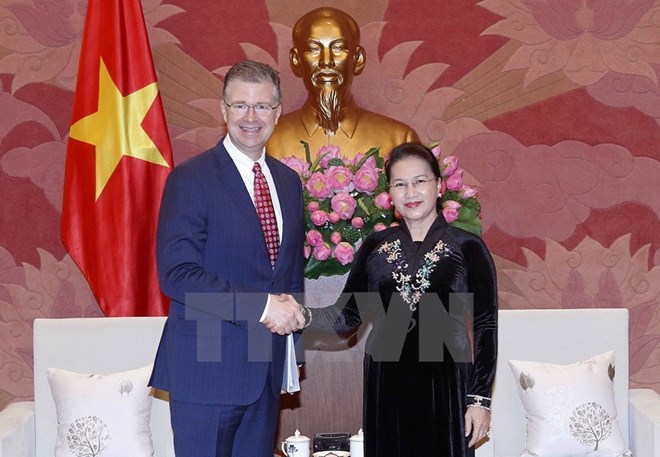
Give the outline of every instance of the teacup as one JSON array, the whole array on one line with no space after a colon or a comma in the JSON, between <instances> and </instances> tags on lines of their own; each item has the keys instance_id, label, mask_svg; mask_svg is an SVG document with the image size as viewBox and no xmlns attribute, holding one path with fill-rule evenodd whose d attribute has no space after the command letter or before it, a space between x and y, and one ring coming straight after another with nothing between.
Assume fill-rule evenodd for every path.
<instances>
[{"instance_id":1,"label":"teacup","mask_svg":"<svg viewBox=\"0 0 660 457\"><path fill-rule=\"evenodd\" d=\"M288 457L310 457L310 440L308 437L301 435L297 429L294 436L288 437L285 441L281 443L281 449L284 454Z\"/></svg>"}]
</instances>

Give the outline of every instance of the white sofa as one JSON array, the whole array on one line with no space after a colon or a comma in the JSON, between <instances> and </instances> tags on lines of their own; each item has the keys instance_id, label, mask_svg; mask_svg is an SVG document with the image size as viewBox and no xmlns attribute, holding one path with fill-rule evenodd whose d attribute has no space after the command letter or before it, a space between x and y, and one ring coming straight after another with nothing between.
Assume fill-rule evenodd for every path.
<instances>
[{"instance_id":1,"label":"white sofa","mask_svg":"<svg viewBox=\"0 0 660 457\"><path fill-rule=\"evenodd\" d=\"M513 359L542 361L563 364L572 363L609 350L616 350L617 362L615 384L616 400L622 429L636 457L660 457L660 395L650 390L628 390L628 312L624 309L585 309L581 310L504 310L499 313L499 359L493 403L492 438L477 450L477 457L500 457L519 456L524 446L525 420L516 389L507 361ZM44 457L53 455L56 432L55 409L45 372L47 367L57 367L74 371L105 374L140 367L152 361L165 318L78 318L74 319L36 319L34 325L34 345L35 401L14 403L0 413L0 457ZM152 413L152 429L157 457L173 457L167 402L155 398Z\"/></svg>"},{"instance_id":2,"label":"white sofa","mask_svg":"<svg viewBox=\"0 0 660 457\"><path fill-rule=\"evenodd\" d=\"M23 410L23 418L19 423L34 425L30 428L20 425L16 433L0 431L0 436L7 436L7 443L16 443L24 447L11 449L3 443L1 457L53 457L57 431L57 423L55 407L46 375L46 369L52 367L83 373L107 374L141 367L152 363L165 321L165 317L128 317L120 318L35 319L34 324L34 402L15 403L1 413L0 417L12 407ZM172 436L169 420L169 407L166 401L154 397L151 421L155 452L157 457L173 457ZM18 438L24 431L29 433L27 439Z\"/></svg>"},{"instance_id":3,"label":"white sofa","mask_svg":"<svg viewBox=\"0 0 660 457\"><path fill-rule=\"evenodd\" d=\"M648 389L628 390L629 367L628 362L628 309L560 309L556 310L507 310L499 312L498 334L499 338L497 371L493 395L491 435L492 439L478 450L477 457L518 457L524 448L525 436L525 419L516 384L508 363L509 360L530 360L564 365L577 362L611 350L616 352L616 375L614 379L615 400L620 424L624 437L635 457L660 457L660 395Z\"/></svg>"}]
</instances>

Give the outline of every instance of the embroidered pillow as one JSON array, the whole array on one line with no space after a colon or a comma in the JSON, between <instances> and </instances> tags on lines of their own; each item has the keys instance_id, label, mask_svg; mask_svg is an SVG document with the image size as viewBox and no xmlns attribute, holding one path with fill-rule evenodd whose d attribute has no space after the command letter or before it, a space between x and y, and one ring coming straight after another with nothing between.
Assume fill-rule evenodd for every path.
<instances>
[{"instance_id":1,"label":"embroidered pillow","mask_svg":"<svg viewBox=\"0 0 660 457\"><path fill-rule=\"evenodd\" d=\"M508 361L517 382L518 392L527 418L526 435L526 448L521 457L536 456L540 457L579 456L587 455L614 457L631 455L625 444L618 422L614 397L613 382L615 371L614 352L608 352L578 363L565 365L513 360Z\"/></svg>"},{"instance_id":2,"label":"embroidered pillow","mask_svg":"<svg viewBox=\"0 0 660 457\"><path fill-rule=\"evenodd\" d=\"M54 457L76 457L86 455L102 457L149 457L154 455L151 436L150 421L152 401L151 388L147 386L151 372L152 364L138 369L105 375L79 373L53 368L47 369L47 375L56 408L58 430Z\"/></svg>"}]
</instances>

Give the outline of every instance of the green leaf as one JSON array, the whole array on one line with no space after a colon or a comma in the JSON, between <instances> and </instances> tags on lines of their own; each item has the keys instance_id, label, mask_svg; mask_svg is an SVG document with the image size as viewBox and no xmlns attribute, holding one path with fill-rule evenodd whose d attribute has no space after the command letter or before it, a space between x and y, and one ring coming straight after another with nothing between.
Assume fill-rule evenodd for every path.
<instances>
[{"instance_id":1,"label":"green leaf","mask_svg":"<svg viewBox=\"0 0 660 457\"><path fill-rule=\"evenodd\" d=\"M482 226L481 221L477 213L473 211L466 206L464 206L459 209L459 218L454 222L450 225L461 228L465 230L475 234L481 237L482 231Z\"/></svg>"},{"instance_id":2,"label":"green leaf","mask_svg":"<svg viewBox=\"0 0 660 457\"><path fill-rule=\"evenodd\" d=\"M363 211L365 215L369 215L371 214L369 209L364 200L364 199L361 198L357 200L358 205Z\"/></svg>"},{"instance_id":3,"label":"green leaf","mask_svg":"<svg viewBox=\"0 0 660 457\"><path fill-rule=\"evenodd\" d=\"M355 169L356 171L360 169L365 162L372 156L377 156L379 151L379 148L373 147L374 148L370 148L358 164ZM378 156L376 159L377 160Z\"/></svg>"},{"instance_id":4,"label":"green leaf","mask_svg":"<svg viewBox=\"0 0 660 457\"><path fill-rule=\"evenodd\" d=\"M443 202L449 200L457 201L461 199L460 198L457 192L449 190L445 190L444 194L442 196L441 201Z\"/></svg>"},{"instance_id":5,"label":"green leaf","mask_svg":"<svg viewBox=\"0 0 660 457\"><path fill-rule=\"evenodd\" d=\"M357 241L361 239L364 235L362 231L353 227L349 224L342 228L340 232L342 236L343 241L347 242L354 246Z\"/></svg>"},{"instance_id":6,"label":"green leaf","mask_svg":"<svg viewBox=\"0 0 660 457\"><path fill-rule=\"evenodd\" d=\"M342 159L338 158L333 158L328 161L328 167L333 166L344 166L344 162Z\"/></svg>"},{"instance_id":7,"label":"green leaf","mask_svg":"<svg viewBox=\"0 0 660 457\"><path fill-rule=\"evenodd\" d=\"M457 227L472 233L480 237L482 233L482 227L480 222L476 223L473 221L467 221L465 222L458 220L449 225Z\"/></svg>"},{"instance_id":8,"label":"green leaf","mask_svg":"<svg viewBox=\"0 0 660 457\"><path fill-rule=\"evenodd\" d=\"M476 198L472 198L468 199L462 199L462 203L463 207L467 207L471 209L473 212L478 213L480 212L481 208L480 204Z\"/></svg>"},{"instance_id":9,"label":"green leaf","mask_svg":"<svg viewBox=\"0 0 660 457\"><path fill-rule=\"evenodd\" d=\"M327 155L331 154L331 150L321 155L311 164L310 169L310 173L314 173L317 169L322 159L326 157ZM308 163L311 163L310 159L309 161L308 159Z\"/></svg>"},{"instance_id":10,"label":"green leaf","mask_svg":"<svg viewBox=\"0 0 660 457\"><path fill-rule=\"evenodd\" d=\"M309 145L308 143L302 140L300 142L302 143L305 150L305 158L307 163L311 163L311 155Z\"/></svg>"}]
</instances>

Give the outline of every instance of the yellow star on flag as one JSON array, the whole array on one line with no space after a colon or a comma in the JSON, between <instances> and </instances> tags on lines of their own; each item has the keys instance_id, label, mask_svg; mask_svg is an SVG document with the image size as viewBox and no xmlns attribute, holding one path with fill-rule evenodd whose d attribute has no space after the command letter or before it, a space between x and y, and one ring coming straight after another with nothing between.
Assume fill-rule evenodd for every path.
<instances>
[{"instance_id":1,"label":"yellow star on flag","mask_svg":"<svg viewBox=\"0 0 660 457\"><path fill-rule=\"evenodd\" d=\"M96 146L96 200L97 200L123 156L128 156L170 168L169 165L149 136L140 125L151 107L158 93L157 82L152 83L124 97L111 77L101 58L99 80L98 111L81 119L71 126L70 137Z\"/></svg>"}]
</instances>

